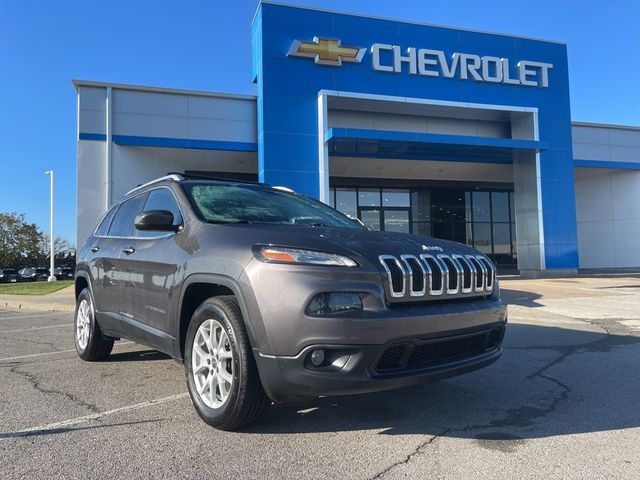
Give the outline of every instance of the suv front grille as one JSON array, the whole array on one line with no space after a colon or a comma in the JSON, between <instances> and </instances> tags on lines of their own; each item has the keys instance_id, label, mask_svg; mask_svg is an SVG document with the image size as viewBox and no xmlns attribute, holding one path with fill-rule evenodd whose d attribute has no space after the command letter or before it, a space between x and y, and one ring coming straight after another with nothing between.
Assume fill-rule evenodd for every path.
<instances>
[{"instance_id":1,"label":"suv front grille","mask_svg":"<svg viewBox=\"0 0 640 480\"><path fill-rule=\"evenodd\" d=\"M408 254L398 257L391 255L382 255L378 257L387 275L389 293L392 299L409 298L417 300L421 297L437 297L445 295L470 296L487 295L492 292L495 280L496 270L492 262L487 258L481 255L439 254L435 255L429 254L413 255Z\"/></svg>"},{"instance_id":2,"label":"suv front grille","mask_svg":"<svg viewBox=\"0 0 640 480\"><path fill-rule=\"evenodd\" d=\"M504 327L495 327L483 332L439 340L423 341L414 340L392 345L385 350L376 363L375 370L379 373L384 374L425 369L449 362L458 361L494 351L500 347L504 333Z\"/></svg>"}]
</instances>

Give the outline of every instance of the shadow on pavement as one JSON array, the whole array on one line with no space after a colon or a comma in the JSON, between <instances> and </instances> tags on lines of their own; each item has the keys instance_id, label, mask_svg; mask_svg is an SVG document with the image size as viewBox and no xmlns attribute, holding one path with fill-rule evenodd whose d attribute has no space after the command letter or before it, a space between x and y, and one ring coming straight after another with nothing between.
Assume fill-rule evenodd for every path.
<instances>
[{"instance_id":1,"label":"shadow on pavement","mask_svg":"<svg viewBox=\"0 0 640 480\"><path fill-rule=\"evenodd\" d=\"M135 351L131 351L118 353L111 353L107 360L102 363L135 362L148 361L154 361L170 359L172 358L168 355L154 350L139 350Z\"/></svg>"},{"instance_id":2,"label":"shadow on pavement","mask_svg":"<svg viewBox=\"0 0 640 480\"><path fill-rule=\"evenodd\" d=\"M541 298L540 294L534 292L521 290L515 290L510 288L506 288L501 285L500 290L501 299L508 305L516 305L534 308L542 307L543 305L537 302L537 299Z\"/></svg>"},{"instance_id":3,"label":"shadow on pavement","mask_svg":"<svg viewBox=\"0 0 640 480\"><path fill-rule=\"evenodd\" d=\"M364 430L381 430L380 434L395 435L413 434L473 438L488 448L508 450L525 439L640 427L640 386L636 374L640 367L640 337L628 335L607 335L594 329L587 331L513 323L509 328L503 356L496 364L468 375L400 390L354 396L322 398L302 408L271 407L259 422L242 430L249 433L279 433L286 434Z\"/></svg>"}]
</instances>

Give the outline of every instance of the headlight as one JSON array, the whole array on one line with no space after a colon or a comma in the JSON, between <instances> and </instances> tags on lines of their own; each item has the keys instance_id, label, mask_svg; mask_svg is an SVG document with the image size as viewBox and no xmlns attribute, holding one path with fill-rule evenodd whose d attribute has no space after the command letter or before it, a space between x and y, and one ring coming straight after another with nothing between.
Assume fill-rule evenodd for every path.
<instances>
[{"instance_id":1,"label":"headlight","mask_svg":"<svg viewBox=\"0 0 640 480\"><path fill-rule=\"evenodd\" d=\"M358 266L356 262L348 257L342 255L330 253L308 250L284 247L260 246L254 247L254 254L259 261L271 263L282 263L337 266L353 267Z\"/></svg>"},{"instance_id":2,"label":"headlight","mask_svg":"<svg viewBox=\"0 0 640 480\"><path fill-rule=\"evenodd\" d=\"M350 311L355 311L363 309L362 301L360 295L356 293L330 292L317 294L311 301L307 307L306 313L311 316L325 316Z\"/></svg>"}]
</instances>

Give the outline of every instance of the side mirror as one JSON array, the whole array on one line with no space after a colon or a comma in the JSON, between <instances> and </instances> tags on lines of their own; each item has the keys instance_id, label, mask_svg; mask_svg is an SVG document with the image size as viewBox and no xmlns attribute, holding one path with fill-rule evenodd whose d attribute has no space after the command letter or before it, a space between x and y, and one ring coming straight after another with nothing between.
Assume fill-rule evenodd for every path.
<instances>
[{"instance_id":1,"label":"side mirror","mask_svg":"<svg viewBox=\"0 0 640 480\"><path fill-rule=\"evenodd\" d=\"M179 230L179 226L173 224L174 220L173 214L167 210L151 210L140 213L135 219L135 229L143 231L168 231L175 232Z\"/></svg>"}]
</instances>

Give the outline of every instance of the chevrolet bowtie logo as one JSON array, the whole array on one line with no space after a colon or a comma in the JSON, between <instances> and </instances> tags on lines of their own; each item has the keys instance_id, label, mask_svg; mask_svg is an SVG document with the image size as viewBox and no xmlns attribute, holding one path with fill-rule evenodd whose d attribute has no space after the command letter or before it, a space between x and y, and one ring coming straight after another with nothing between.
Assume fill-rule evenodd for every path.
<instances>
[{"instance_id":1,"label":"chevrolet bowtie logo","mask_svg":"<svg viewBox=\"0 0 640 480\"><path fill-rule=\"evenodd\" d=\"M342 46L340 40L314 37L312 42L294 40L286 56L291 56L313 58L316 64L336 66L341 66L343 62L360 63L365 52L365 48L346 46Z\"/></svg>"}]
</instances>

